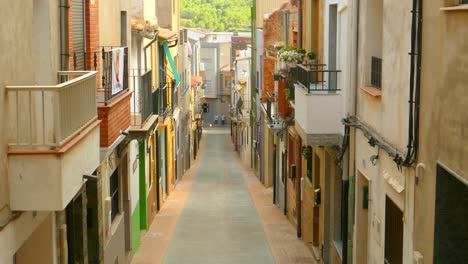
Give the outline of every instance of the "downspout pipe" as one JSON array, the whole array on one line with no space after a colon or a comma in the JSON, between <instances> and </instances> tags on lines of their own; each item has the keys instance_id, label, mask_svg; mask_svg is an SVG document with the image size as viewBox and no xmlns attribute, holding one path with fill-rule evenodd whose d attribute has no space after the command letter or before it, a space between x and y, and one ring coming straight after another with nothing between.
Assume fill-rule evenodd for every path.
<instances>
[{"instance_id":1,"label":"downspout pipe","mask_svg":"<svg viewBox=\"0 0 468 264\"><path fill-rule=\"evenodd\" d=\"M156 31L153 38L148 44L143 47L144 55L144 68L146 73L147 69L147 65L146 54L146 49L152 45L153 43L157 41L159 33L159 31Z\"/></svg>"},{"instance_id":2,"label":"downspout pipe","mask_svg":"<svg viewBox=\"0 0 468 264\"><path fill-rule=\"evenodd\" d=\"M298 49L300 49L303 47L302 42L302 38L303 34L302 30L303 26L303 22L302 20L303 16L302 12L303 12L302 4L302 0L298 0Z\"/></svg>"},{"instance_id":3,"label":"downspout pipe","mask_svg":"<svg viewBox=\"0 0 468 264\"><path fill-rule=\"evenodd\" d=\"M413 0L412 10L411 41L411 50L409 55L411 56L410 69L410 76L409 107L409 111L408 140L406 156L402 164L407 167L411 166L416 160L419 142L419 118L420 96L421 59L422 55L421 51L422 45L422 17L423 9L422 11L423 0Z\"/></svg>"},{"instance_id":4,"label":"downspout pipe","mask_svg":"<svg viewBox=\"0 0 468 264\"><path fill-rule=\"evenodd\" d=\"M289 15L290 11L289 9L285 9L283 12L283 23L284 27L283 31L284 35L284 46L287 46L289 42L288 36L289 22Z\"/></svg>"},{"instance_id":5,"label":"downspout pipe","mask_svg":"<svg viewBox=\"0 0 468 264\"><path fill-rule=\"evenodd\" d=\"M60 68L63 72L64 71L68 70L68 65L69 53L67 32L68 26L68 8L69 10L68 0L59 0L59 6L60 12L59 10L60 36Z\"/></svg>"},{"instance_id":6,"label":"downspout pipe","mask_svg":"<svg viewBox=\"0 0 468 264\"><path fill-rule=\"evenodd\" d=\"M348 127L347 132L348 144L344 169L343 171L347 180L346 182L347 186L343 194L344 200L344 204L345 209L342 217L347 224L342 225L343 243L343 264L353 263L353 246L355 207L355 186L356 178L354 172L355 157L354 153L351 153L351 147L355 142L352 137L356 134L352 132L350 127ZM360 0L353 1L353 19L351 22L353 26L352 31L354 46L353 53L354 66L351 60L351 79L353 79L351 89L354 94L351 94L353 100L349 110L349 115L353 116L356 114L358 82L357 71L359 64L359 37L360 7ZM353 145L353 150L355 149Z\"/></svg>"}]
</instances>

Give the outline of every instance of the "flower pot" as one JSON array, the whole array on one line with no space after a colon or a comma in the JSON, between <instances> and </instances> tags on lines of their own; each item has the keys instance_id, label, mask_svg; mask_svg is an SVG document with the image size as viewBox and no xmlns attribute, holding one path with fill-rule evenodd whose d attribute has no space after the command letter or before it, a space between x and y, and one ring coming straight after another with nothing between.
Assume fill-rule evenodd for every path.
<instances>
[{"instance_id":1,"label":"flower pot","mask_svg":"<svg viewBox=\"0 0 468 264\"><path fill-rule=\"evenodd\" d=\"M279 68L285 70L287 68L287 64L283 61L281 60L279 63Z\"/></svg>"}]
</instances>

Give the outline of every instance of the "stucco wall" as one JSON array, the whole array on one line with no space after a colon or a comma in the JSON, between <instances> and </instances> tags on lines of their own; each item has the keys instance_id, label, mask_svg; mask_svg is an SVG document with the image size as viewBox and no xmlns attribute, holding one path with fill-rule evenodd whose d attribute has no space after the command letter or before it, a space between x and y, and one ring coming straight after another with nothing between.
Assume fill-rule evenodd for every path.
<instances>
[{"instance_id":1,"label":"stucco wall","mask_svg":"<svg viewBox=\"0 0 468 264\"><path fill-rule=\"evenodd\" d=\"M388 0L374 1L361 1L360 5L358 74L357 115L363 122L372 128L387 141L402 152L406 151L407 139L408 115L409 73L410 58L408 54L410 50L411 22L411 1L407 0L397 2ZM369 239L368 259L369 263L382 262L384 258L385 238L385 200L387 195L396 204L403 213L405 221L402 221L403 229L403 264L412 262L413 247L412 240L413 223L412 216L414 208L412 201L413 190L412 180L414 176L414 170L410 168L399 170L391 158L382 150L369 146L368 141L361 132L356 132L356 169L368 177L370 181L369 197L373 197L369 203L369 217L368 221ZM382 96L376 98L359 89L370 84L370 70L371 56L382 57ZM385 177L390 178L404 190L398 193ZM370 161L370 156L379 154L379 158L373 166ZM356 222L356 225L362 225L364 222ZM358 176L356 184L360 184ZM361 206L357 202L354 206Z\"/></svg>"},{"instance_id":2,"label":"stucco wall","mask_svg":"<svg viewBox=\"0 0 468 264\"><path fill-rule=\"evenodd\" d=\"M55 215L51 212L47 217L41 224L32 234L28 239L21 247L18 251L16 255L16 264L42 263L55 263L56 259L55 254L56 254L55 245Z\"/></svg>"},{"instance_id":3,"label":"stucco wall","mask_svg":"<svg viewBox=\"0 0 468 264\"><path fill-rule=\"evenodd\" d=\"M108 242L105 247L104 254L104 264L124 263L126 262L125 253L125 241L124 218L118 215L115 219L114 225L111 231L112 236Z\"/></svg>"},{"instance_id":4,"label":"stucco wall","mask_svg":"<svg viewBox=\"0 0 468 264\"><path fill-rule=\"evenodd\" d=\"M416 190L415 241L415 250L421 252L425 263L432 263L434 244L427 241L434 241L434 219L436 171L437 161L445 165L461 178L468 182L468 145L465 141L468 137L468 114L467 110L468 98L467 88L468 78L468 42L466 38L468 34L468 12L464 11L441 11L440 7L448 6L449 1L424 1L423 17L423 44L422 48L421 95L420 147L418 161L426 165L426 169L421 172L421 178Z\"/></svg>"}]
</instances>

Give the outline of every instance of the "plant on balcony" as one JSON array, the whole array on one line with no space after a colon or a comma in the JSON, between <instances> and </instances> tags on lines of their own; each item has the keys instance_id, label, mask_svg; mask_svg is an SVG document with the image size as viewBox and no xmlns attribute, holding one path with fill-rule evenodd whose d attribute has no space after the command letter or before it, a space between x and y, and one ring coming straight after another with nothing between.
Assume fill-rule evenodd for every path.
<instances>
[{"instance_id":1,"label":"plant on balcony","mask_svg":"<svg viewBox=\"0 0 468 264\"><path fill-rule=\"evenodd\" d=\"M316 53L312 50L313 51L309 51L306 55L308 65L309 64L313 64L315 62L316 58Z\"/></svg>"},{"instance_id":2,"label":"plant on balcony","mask_svg":"<svg viewBox=\"0 0 468 264\"><path fill-rule=\"evenodd\" d=\"M305 159L308 159L312 157L312 147L310 146L303 146L302 149L302 154Z\"/></svg>"},{"instance_id":3,"label":"plant on balcony","mask_svg":"<svg viewBox=\"0 0 468 264\"><path fill-rule=\"evenodd\" d=\"M276 55L283 61L287 63L291 66L294 67L297 63L302 61L305 53L305 49L303 54L293 48L291 45L287 45L279 50Z\"/></svg>"},{"instance_id":4,"label":"plant on balcony","mask_svg":"<svg viewBox=\"0 0 468 264\"><path fill-rule=\"evenodd\" d=\"M295 97L294 90L294 85L292 81L288 80L286 84L287 85L287 89L285 91L286 99L289 101L294 101Z\"/></svg>"}]
</instances>

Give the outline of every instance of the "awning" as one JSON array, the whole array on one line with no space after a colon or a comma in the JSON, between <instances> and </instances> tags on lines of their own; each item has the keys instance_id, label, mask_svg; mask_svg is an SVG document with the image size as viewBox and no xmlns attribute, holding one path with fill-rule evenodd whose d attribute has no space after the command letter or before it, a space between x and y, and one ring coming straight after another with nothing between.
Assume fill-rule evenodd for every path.
<instances>
[{"instance_id":1,"label":"awning","mask_svg":"<svg viewBox=\"0 0 468 264\"><path fill-rule=\"evenodd\" d=\"M170 64L174 77L174 78L176 81L176 85L177 87L180 83L180 77L177 71L177 69L171 54L169 48L167 41L164 41L163 43L163 47Z\"/></svg>"}]
</instances>

